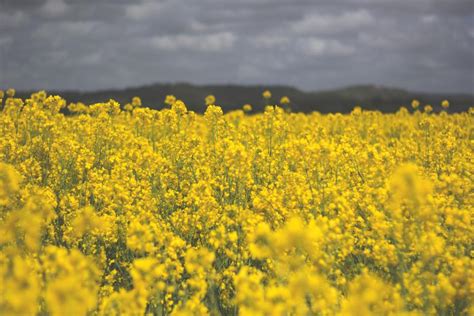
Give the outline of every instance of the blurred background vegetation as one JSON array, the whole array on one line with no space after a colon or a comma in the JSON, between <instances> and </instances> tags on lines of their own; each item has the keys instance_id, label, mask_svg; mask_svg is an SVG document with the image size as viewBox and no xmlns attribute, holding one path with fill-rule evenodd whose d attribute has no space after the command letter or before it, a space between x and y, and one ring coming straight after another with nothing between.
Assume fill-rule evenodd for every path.
<instances>
[{"instance_id":1,"label":"blurred background vegetation","mask_svg":"<svg viewBox=\"0 0 474 316\"><path fill-rule=\"evenodd\" d=\"M428 104L432 105L435 111L441 108L440 103L445 99L450 101L450 112L459 112L468 110L474 103L474 94L445 94L425 93L372 85L359 85L333 90L311 92L303 91L293 87L280 85L276 86L246 85L196 85L185 83L176 83L174 84L155 84L115 90L83 91L48 91L49 94L59 94L69 102L81 102L88 104L107 101L113 99L123 104L127 103L135 96L139 96L145 106L157 109L164 107L163 101L167 95L174 95L185 102L189 109L198 112L203 112L206 108L204 100L207 95L212 94L217 98L216 103L226 111L240 109L245 104L250 103L255 111L261 111L265 103L262 96L262 91L269 89L272 93L271 104L277 104L282 96L288 96L291 101L291 107L294 112L307 112L318 111L322 113L349 112L356 106L360 106L364 109L371 110L378 110L384 112L395 112L402 106L409 108L412 100L417 98L423 105ZM21 91L16 94L20 97L28 97L32 91Z\"/></svg>"}]
</instances>

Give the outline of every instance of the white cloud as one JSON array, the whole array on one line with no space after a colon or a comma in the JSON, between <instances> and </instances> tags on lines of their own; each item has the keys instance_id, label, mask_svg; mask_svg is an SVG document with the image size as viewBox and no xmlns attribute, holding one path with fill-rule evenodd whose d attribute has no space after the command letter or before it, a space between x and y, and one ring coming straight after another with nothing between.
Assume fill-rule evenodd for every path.
<instances>
[{"instance_id":1,"label":"white cloud","mask_svg":"<svg viewBox=\"0 0 474 316\"><path fill-rule=\"evenodd\" d=\"M73 22L67 22L61 23L61 25L60 29L62 29L70 33L76 34L79 35L86 35L93 31L94 29L98 27L99 23L100 22L92 21L77 21Z\"/></svg>"},{"instance_id":2,"label":"white cloud","mask_svg":"<svg viewBox=\"0 0 474 316\"><path fill-rule=\"evenodd\" d=\"M63 1L65 0L47 0L43 6L41 8L41 12L50 17L55 17L62 16L68 9L68 5Z\"/></svg>"},{"instance_id":3,"label":"white cloud","mask_svg":"<svg viewBox=\"0 0 474 316\"><path fill-rule=\"evenodd\" d=\"M290 42L290 38L286 36L264 35L260 35L252 39L252 42L256 47L261 48L271 48L280 47L286 45Z\"/></svg>"},{"instance_id":4,"label":"white cloud","mask_svg":"<svg viewBox=\"0 0 474 316\"><path fill-rule=\"evenodd\" d=\"M43 25L34 31L35 36L42 38L50 38L52 34L60 34L63 36L71 37L82 36L87 36L91 34L94 30L100 27L101 22L93 21L71 21L67 22L51 22Z\"/></svg>"},{"instance_id":5,"label":"white cloud","mask_svg":"<svg viewBox=\"0 0 474 316\"><path fill-rule=\"evenodd\" d=\"M127 7L125 12L127 17L137 20L138 20L149 17L154 16L163 8L164 5L165 4L159 1L146 1L144 2L140 2L136 4L133 4Z\"/></svg>"},{"instance_id":6,"label":"white cloud","mask_svg":"<svg viewBox=\"0 0 474 316\"><path fill-rule=\"evenodd\" d=\"M151 39L150 42L153 47L163 50L173 51L186 50L208 52L217 52L227 50L232 48L236 39L235 35L229 32L221 32L219 33L200 35L194 35L182 34L174 36L158 36Z\"/></svg>"},{"instance_id":7,"label":"white cloud","mask_svg":"<svg viewBox=\"0 0 474 316\"><path fill-rule=\"evenodd\" d=\"M292 30L299 33L335 33L352 30L358 28L374 24L375 18L366 10L356 10L358 11L347 12L337 15L325 15L317 13L314 13L307 15L301 20L292 25Z\"/></svg>"},{"instance_id":8,"label":"white cloud","mask_svg":"<svg viewBox=\"0 0 474 316\"><path fill-rule=\"evenodd\" d=\"M423 15L421 19L422 22L426 24L430 24L435 22L437 21L437 17L434 15Z\"/></svg>"},{"instance_id":9,"label":"white cloud","mask_svg":"<svg viewBox=\"0 0 474 316\"><path fill-rule=\"evenodd\" d=\"M194 20L190 22L190 27L192 31L201 32L203 32L209 29L209 27L205 24L198 21L194 21Z\"/></svg>"},{"instance_id":10,"label":"white cloud","mask_svg":"<svg viewBox=\"0 0 474 316\"><path fill-rule=\"evenodd\" d=\"M300 40L298 46L302 48L303 53L310 56L321 56L325 55L342 56L347 56L352 54L356 51L354 47L333 39L308 38Z\"/></svg>"}]
</instances>

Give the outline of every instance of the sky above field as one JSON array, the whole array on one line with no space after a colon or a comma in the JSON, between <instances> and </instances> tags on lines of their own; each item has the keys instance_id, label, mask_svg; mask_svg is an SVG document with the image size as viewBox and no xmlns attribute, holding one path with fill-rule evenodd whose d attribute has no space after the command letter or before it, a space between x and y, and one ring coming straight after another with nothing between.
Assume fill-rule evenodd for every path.
<instances>
[{"instance_id":1,"label":"sky above field","mask_svg":"<svg viewBox=\"0 0 474 316\"><path fill-rule=\"evenodd\" d=\"M13 87L19 89L74 89L89 90L134 86L156 82L168 82L260 84L288 84L307 90L329 89L356 84L378 84L420 91L453 92L470 92L474 86L474 1L466 0L201 0L140 1L134 0L0 0L0 88Z\"/></svg>"}]
</instances>

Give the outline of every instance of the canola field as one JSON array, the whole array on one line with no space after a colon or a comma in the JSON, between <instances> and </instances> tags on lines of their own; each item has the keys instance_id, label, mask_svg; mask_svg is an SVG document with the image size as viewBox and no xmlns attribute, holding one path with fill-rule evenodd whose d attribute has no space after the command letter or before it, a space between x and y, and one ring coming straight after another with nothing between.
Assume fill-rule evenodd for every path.
<instances>
[{"instance_id":1,"label":"canola field","mask_svg":"<svg viewBox=\"0 0 474 316\"><path fill-rule=\"evenodd\" d=\"M0 315L438 315L474 315L473 180L474 111L448 115L449 101L431 107L417 101L393 114L365 111L359 107L349 114L292 113L283 109L291 100L282 98L279 106L268 105L263 113L251 113L251 106L224 114L214 97L207 97L208 108L204 115L189 112L183 102L169 95L159 111L143 107L138 97L123 106L114 101L90 105L66 103L61 97L39 92L24 100L15 97L12 89L0 94ZM263 95L270 105L270 92Z\"/></svg>"}]
</instances>

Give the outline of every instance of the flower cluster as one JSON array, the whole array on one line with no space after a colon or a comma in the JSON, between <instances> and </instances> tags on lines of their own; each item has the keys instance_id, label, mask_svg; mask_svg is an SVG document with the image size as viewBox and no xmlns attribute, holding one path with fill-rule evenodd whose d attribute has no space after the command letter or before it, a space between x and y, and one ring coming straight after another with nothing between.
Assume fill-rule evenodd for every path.
<instances>
[{"instance_id":1,"label":"flower cluster","mask_svg":"<svg viewBox=\"0 0 474 316\"><path fill-rule=\"evenodd\" d=\"M264 113L250 114L252 105L224 114L211 94L206 99L207 109L203 116L187 110L185 103L170 94L161 110L147 109L138 97L123 106L114 101L89 105L78 103L68 105L63 98L39 92L26 99L15 98L14 89L0 95L0 314L5 315L168 315L311 315L474 314L473 207L474 203L473 112L452 114L432 112L432 107L413 101L413 111L403 108L391 115L356 107L351 114L300 114L270 104L271 92L262 93L267 103ZM283 106L291 103L286 96L279 101ZM449 102L443 101L442 107L447 110Z\"/></svg>"}]
</instances>

